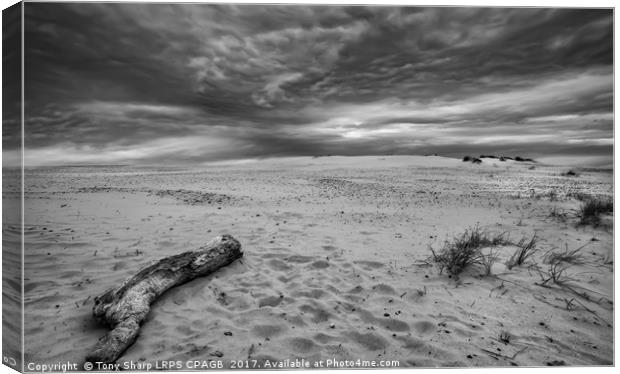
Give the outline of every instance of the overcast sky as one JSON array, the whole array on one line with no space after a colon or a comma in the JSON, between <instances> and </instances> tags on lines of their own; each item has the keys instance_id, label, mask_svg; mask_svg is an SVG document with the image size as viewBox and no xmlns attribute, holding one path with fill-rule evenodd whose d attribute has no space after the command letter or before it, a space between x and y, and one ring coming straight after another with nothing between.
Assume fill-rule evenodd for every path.
<instances>
[{"instance_id":1,"label":"overcast sky","mask_svg":"<svg viewBox=\"0 0 620 374\"><path fill-rule=\"evenodd\" d=\"M26 161L32 164L92 163L187 164L221 160L279 156L425 154L456 156L492 153L554 160L558 157L579 157L597 163L611 163L613 140L613 15L611 10L556 9L287 6L152 4L26 4L25 24Z\"/></svg>"}]
</instances>

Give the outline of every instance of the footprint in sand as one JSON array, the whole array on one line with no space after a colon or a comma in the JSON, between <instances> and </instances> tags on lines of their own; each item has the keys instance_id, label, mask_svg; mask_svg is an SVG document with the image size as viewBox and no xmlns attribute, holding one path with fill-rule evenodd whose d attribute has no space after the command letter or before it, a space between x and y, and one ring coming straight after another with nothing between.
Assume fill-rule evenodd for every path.
<instances>
[{"instance_id":1,"label":"footprint in sand","mask_svg":"<svg viewBox=\"0 0 620 374\"><path fill-rule=\"evenodd\" d=\"M118 261L120 262L116 262L112 267L112 271L115 271L125 269L127 268L127 263L124 261Z\"/></svg>"},{"instance_id":2,"label":"footprint in sand","mask_svg":"<svg viewBox=\"0 0 620 374\"><path fill-rule=\"evenodd\" d=\"M375 317L372 313L365 309L360 307L356 308L355 312L365 324L373 324L377 321Z\"/></svg>"},{"instance_id":3,"label":"footprint in sand","mask_svg":"<svg viewBox=\"0 0 620 374\"><path fill-rule=\"evenodd\" d=\"M276 271L289 271L293 268L281 260L274 259L272 259L267 263L269 267Z\"/></svg>"},{"instance_id":4,"label":"footprint in sand","mask_svg":"<svg viewBox=\"0 0 620 374\"><path fill-rule=\"evenodd\" d=\"M323 333L318 333L313 336L314 340L322 344L326 344L332 342L342 340L337 337Z\"/></svg>"},{"instance_id":5,"label":"footprint in sand","mask_svg":"<svg viewBox=\"0 0 620 374\"><path fill-rule=\"evenodd\" d=\"M323 290L319 289L313 289L309 290L302 290L296 291L291 295L296 298L300 297L304 297L312 299L318 299L322 297L325 293Z\"/></svg>"},{"instance_id":6,"label":"footprint in sand","mask_svg":"<svg viewBox=\"0 0 620 374\"><path fill-rule=\"evenodd\" d=\"M272 287L272 283L268 281L258 282L252 282L240 281L238 285L247 289L267 289L271 287Z\"/></svg>"},{"instance_id":7,"label":"footprint in sand","mask_svg":"<svg viewBox=\"0 0 620 374\"><path fill-rule=\"evenodd\" d=\"M397 319L389 318L380 318L382 319L378 319L379 324L384 328L390 331L395 332L399 332L410 331L410 326L405 322Z\"/></svg>"},{"instance_id":8,"label":"footprint in sand","mask_svg":"<svg viewBox=\"0 0 620 374\"><path fill-rule=\"evenodd\" d=\"M288 283L292 280L298 277L295 275L288 277L282 275L277 277L277 280L283 283Z\"/></svg>"},{"instance_id":9,"label":"footprint in sand","mask_svg":"<svg viewBox=\"0 0 620 374\"><path fill-rule=\"evenodd\" d=\"M306 338L297 337L293 338L287 340L287 345L294 351L300 353L307 353L318 350L319 346L311 340Z\"/></svg>"},{"instance_id":10,"label":"footprint in sand","mask_svg":"<svg viewBox=\"0 0 620 374\"><path fill-rule=\"evenodd\" d=\"M270 338L281 334L285 331L285 327L281 325L257 325L252 328L252 333L257 336L263 338Z\"/></svg>"},{"instance_id":11,"label":"footprint in sand","mask_svg":"<svg viewBox=\"0 0 620 374\"><path fill-rule=\"evenodd\" d=\"M403 348L404 348L411 351L418 352L423 352L430 351L428 344L424 341L416 338L414 337L404 336L400 336L396 339L403 341L404 345Z\"/></svg>"},{"instance_id":12,"label":"footprint in sand","mask_svg":"<svg viewBox=\"0 0 620 374\"><path fill-rule=\"evenodd\" d=\"M384 284L377 284L372 287L372 290L377 293L384 295L392 295L396 294L396 291L391 286Z\"/></svg>"},{"instance_id":13,"label":"footprint in sand","mask_svg":"<svg viewBox=\"0 0 620 374\"><path fill-rule=\"evenodd\" d=\"M285 259L287 262L294 263L307 263L312 261L316 258L311 256L295 255L291 255L293 256L290 256Z\"/></svg>"},{"instance_id":14,"label":"footprint in sand","mask_svg":"<svg viewBox=\"0 0 620 374\"><path fill-rule=\"evenodd\" d=\"M363 334L356 332L352 332L347 334L352 338L354 342L371 351L384 350L388 345L385 339L380 336L376 334L371 332L369 333Z\"/></svg>"},{"instance_id":15,"label":"footprint in sand","mask_svg":"<svg viewBox=\"0 0 620 374\"><path fill-rule=\"evenodd\" d=\"M348 291L347 292L347 293L352 294L358 294L365 290L364 289L362 286L359 285L355 287Z\"/></svg>"},{"instance_id":16,"label":"footprint in sand","mask_svg":"<svg viewBox=\"0 0 620 374\"><path fill-rule=\"evenodd\" d=\"M377 232L373 232L367 231L361 230L363 231L359 231L360 234L370 236L377 234Z\"/></svg>"},{"instance_id":17,"label":"footprint in sand","mask_svg":"<svg viewBox=\"0 0 620 374\"><path fill-rule=\"evenodd\" d=\"M319 306L320 307L314 307L307 304L299 306L299 310L305 313L308 313L312 315L311 322L315 323L319 323L328 321L332 315L328 312Z\"/></svg>"},{"instance_id":18,"label":"footprint in sand","mask_svg":"<svg viewBox=\"0 0 620 374\"><path fill-rule=\"evenodd\" d=\"M282 302L283 298L284 297L276 296L269 296L267 297L261 298L258 302L260 308L267 306L274 307L278 305Z\"/></svg>"},{"instance_id":19,"label":"footprint in sand","mask_svg":"<svg viewBox=\"0 0 620 374\"><path fill-rule=\"evenodd\" d=\"M410 326L405 322L401 320L393 318L379 318L375 317L372 313L367 310L359 307L355 309L355 313L360 319L363 323L373 325L378 324L383 328L390 331L395 332L399 332L410 331Z\"/></svg>"},{"instance_id":20,"label":"footprint in sand","mask_svg":"<svg viewBox=\"0 0 620 374\"><path fill-rule=\"evenodd\" d=\"M374 261L354 261L355 264L359 265L366 270L372 270L380 268L381 268L385 265L383 263Z\"/></svg>"},{"instance_id":21,"label":"footprint in sand","mask_svg":"<svg viewBox=\"0 0 620 374\"><path fill-rule=\"evenodd\" d=\"M251 308L253 303L251 298L244 296L246 295L240 294L242 295L237 295L229 297L227 301L227 309L239 311L246 310Z\"/></svg>"},{"instance_id":22,"label":"footprint in sand","mask_svg":"<svg viewBox=\"0 0 620 374\"><path fill-rule=\"evenodd\" d=\"M455 358L454 353L449 351L438 348L424 341L411 336L399 336L395 338L403 342L404 344L402 348L409 350L411 353L426 357L439 357L443 360L451 360Z\"/></svg>"},{"instance_id":23,"label":"footprint in sand","mask_svg":"<svg viewBox=\"0 0 620 374\"><path fill-rule=\"evenodd\" d=\"M175 327L176 331L177 331L185 336L190 336L196 332L194 329L189 326L181 325Z\"/></svg>"},{"instance_id":24,"label":"footprint in sand","mask_svg":"<svg viewBox=\"0 0 620 374\"><path fill-rule=\"evenodd\" d=\"M329 262L328 262L324 260L318 260L309 265L310 268L317 269L324 269L330 266Z\"/></svg>"},{"instance_id":25,"label":"footprint in sand","mask_svg":"<svg viewBox=\"0 0 620 374\"><path fill-rule=\"evenodd\" d=\"M278 258L282 258L282 254L281 253L265 252L267 253L263 253L260 257L263 259L269 259Z\"/></svg>"},{"instance_id":26,"label":"footprint in sand","mask_svg":"<svg viewBox=\"0 0 620 374\"><path fill-rule=\"evenodd\" d=\"M435 330L435 324L429 321L419 321L415 323L414 322L413 326L417 333L421 335L425 335L431 333Z\"/></svg>"}]
</instances>

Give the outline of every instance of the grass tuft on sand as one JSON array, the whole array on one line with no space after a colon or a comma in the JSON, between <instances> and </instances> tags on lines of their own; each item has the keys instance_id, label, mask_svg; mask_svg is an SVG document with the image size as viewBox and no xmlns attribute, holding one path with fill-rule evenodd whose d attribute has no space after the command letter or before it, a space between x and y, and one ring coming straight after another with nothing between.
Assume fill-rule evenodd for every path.
<instances>
[{"instance_id":1,"label":"grass tuft on sand","mask_svg":"<svg viewBox=\"0 0 620 374\"><path fill-rule=\"evenodd\" d=\"M573 250L569 250L567 244L565 244L565 249L561 252L552 251L544 256L543 262L547 264L561 263L562 262L575 265L581 265L586 263L584 256L581 251L588 243Z\"/></svg>"},{"instance_id":2,"label":"grass tuft on sand","mask_svg":"<svg viewBox=\"0 0 620 374\"><path fill-rule=\"evenodd\" d=\"M516 245L518 248L508 260L506 263L506 266L509 270L516 266L521 266L538 251L537 245L540 239L535 234L528 240L527 237L523 237Z\"/></svg>"},{"instance_id":3,"label":"grass tuft on sand","mask_svg":"<svg viewBox=\"0 0 620 374\"><path fill-rule=\"evenodd\" d=\"M451 241L447 241L439 251L435 251L431 246L430 248L434 262L439 264L441 273L445 269L450 274L455 276L461 273L468 267L474 264L480 264L484 266L486 274L490 276L492 264L497 260L497 253L493 252L485 254L481 251L482 248L501 245L508 243L505 233L492 235L477 227L466 229L464 233L456 237Z\"/></svg>"},{"instance_id":4,"label":"grass tuft on sand","mask_svg":"<svg viewBox=\"0 0 620 374\"><path fill-rule=\"evenodd\" d=\"M568 281L575 279L567 275L567 272L569 268L575 265L583 265L587 263L581 250L589 243L586 244L570 251L567 244L565 244L565 248L563 252L553 251L546 253L543 260L543 262L548 265L547 271L539 269L538 271L542 281L542 286L550 282L561 285ZM567 305L567 309L569 309L569 305Z\"/></svg>"},{"instance_id":5,"label":"grass tuft on sand","mask_svg":"<svg viewBox=\"0 0 620 374\"><path fill-rule=\"evenodd\" d=\"M582 203L579 209L578 214L580 218L579 225L586 225L590 224L597 227L600 223L600 214L613 212L613 200L605 200L597 198L589 198Z\"/></svg>"}]
</instances>

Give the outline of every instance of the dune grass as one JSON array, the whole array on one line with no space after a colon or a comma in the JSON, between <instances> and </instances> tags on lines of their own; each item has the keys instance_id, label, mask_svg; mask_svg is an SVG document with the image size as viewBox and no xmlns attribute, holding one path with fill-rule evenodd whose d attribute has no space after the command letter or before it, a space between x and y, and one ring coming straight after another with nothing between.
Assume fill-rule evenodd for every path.
<instances>
[{"instance_id":1,"label":"dune grass","mask_svg":"<svg viewBox=\"0 0 620 374\"><path fill-rule=\"evenodd\" d=\"M613 201L609 199L589 198L582 203L579 209L578 215L580 219L579 225L586 225L590 224L597 227L600 223L600 215L604 213L613 213Z\"/></svg>"},{"instance_id":2,"label":"dune grass","mask_svg":"<svg viewBox=\"0 0 620 374\"><path fill-rule=\"evenodd\" d=\"M439 264L441 273L445 270L452 275L457 275L461 273L468 267L475 264L480 264L484 266L487 274L490 274L490 268L497 259L497 253L484 254L481 250L483 248L505 244L508 242L505 233L492 235L477 227L466 229L464 233L456 237L451 241L447 241L441 249L437 251L430 247L434 261Z\"/></svg>"},{"instance_id":3,"label":"dune grass","mask_svg":"<svg viewBox=\"0 0 620 374\"><path fill-rule=\"evenodd\" d=\"M475 164L479 164L483 161L481 159L474 157L468 156L464 156L462 160L464 162L471 162Z\"/></svg>"},{"instance_id":4,"label":"dune grass","mask_svg":"<svg viewBox=\"0 0 620 374\"><path fill-rule=\"evenodd\" d=\"M488 253L484 253L481 251L478 263L483 266L485 273L483 273L487 276L488 276L492 274L492 268L493 266L497 261L499 257L499 251L494 251L492 248Z\"/></svg>"},{"instance_id":5,"label":"dune grass","mask_svg":"<svg viewBox=\"0 0 620 374\"><path fill-rule=\"evenodd\" d=\"M527 237L523 237L516 245L518 248L512 255L506 263L506 266L509 270L516 266L521 266L539 250L537 246L539 239L535 233L529 240Z\"/></svg>"},{"instance_id":6,"label":"dune grass","mask_svg":"<svg viewBox=\"0 0 620 374\"><path fill-rule=\"evenodd\" d=\"M574 265L579 265L585 263L584 257L581 251L588 243L587 243L582 246L572 250L569 250L567 244L565 244L565 251L559 252L553 251L545 255L543 262L549 264L560 263L562 262Z\"/></svg>"},{"instance_id":7,"label":"dune grass","mask_svg":"<svg viewBox=\"0 0 620 374\"><path fill-rule=\"evenodd\" d=\"M573 278L567 275L567 270L575 265L581 265L588 264L581 250L590 243L587 243L571 251L565 243L565 249L561 251L552 250L545 254L543 261L549 267L545 270L539 269L538 271L542 281L542 286L550 282L561 285L567 281L574 280Z\"/></svg>"},{"instance_id":8,"label":"dune grass","mask_svg":"<svg viewBox=\"0 0 620 374\"><path fill-rule=\"evenodd\" d=\"M571 177L575 177L578 176L578 173L575 171L571 169L563 173L561 173L561 176Z\"/></svg>"},{"instance_id":9,"label":"dune grass","mask_svg":"<svg viewBox=\"0 0 620 374\"><path fill-rule=\"evenodd\" d=\"M568 265L561 262L555 262L550 264L549 265L547 271L539 270L539 275L541 278L541 285L545 285L550 282L557 284L562 284L570 280L575 280L566 274L571 265Z\"/></svg>"}]
</instances>

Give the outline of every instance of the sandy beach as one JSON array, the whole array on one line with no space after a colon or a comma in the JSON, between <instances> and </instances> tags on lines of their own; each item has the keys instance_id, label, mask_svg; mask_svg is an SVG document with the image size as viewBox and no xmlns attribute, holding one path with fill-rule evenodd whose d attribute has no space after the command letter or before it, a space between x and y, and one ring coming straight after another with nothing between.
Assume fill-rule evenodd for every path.
<instances>
[{"instance_id":1,"label":"sandy beach","mask_svg":"<svg viewBox=\"0 0 620 374\"><path fill-rule=\"evenodd\" d=\"M196 249L217 235L229 234L240 240L245 257L215 274L172 289L154 303L136 341L117 362L149 363L158 360L221 360L227 368L233 360L279 361L286 360L394 360L401 367L613 365L613 255L612 216L602 215L600 225L578 225L577 211L584 196L613 196L611 170L579 170L577 176L563 175L568 168L493 159L475 165L458 159L430 156L271 158L240 164L206 166L198 169L131 167L127 166L42 168L26 170L25 231L25 362L81 361L107 328L92 319L93 297L132 275L141 267L163 257ZM435 250L475 226L489 234L505 233L510 242L490 248L499 255L488 276L480 266L472 266L455 278L434 263L429 247ZM581 247L579 263L566 265L567 283L543 282L548 254ZM525 264L508 269L506 265L520 239L536 234L538 251Z\"/></svg>"}]
</instances>

